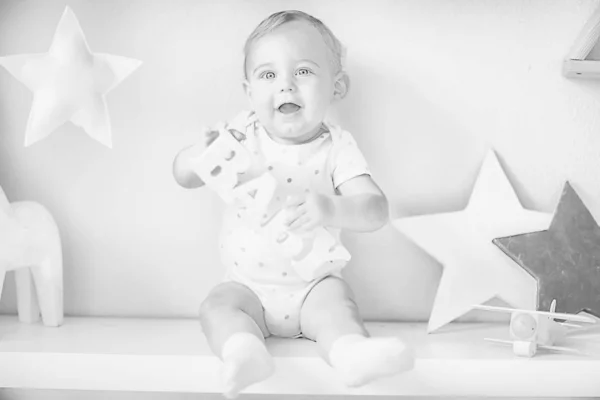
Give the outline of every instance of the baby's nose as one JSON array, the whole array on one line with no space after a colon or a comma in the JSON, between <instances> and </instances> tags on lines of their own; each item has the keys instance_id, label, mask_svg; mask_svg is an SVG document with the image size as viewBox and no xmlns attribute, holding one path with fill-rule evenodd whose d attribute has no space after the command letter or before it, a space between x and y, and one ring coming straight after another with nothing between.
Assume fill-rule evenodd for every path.
<instances>
[{"instance_id":1,"label":"baby's nose","mask_svg":"<svg viewBox=\"0 0 600 400\"><path fill-rule=\"evenodd\" d=\"M284 77L281 80L280 92L290 92L294 91L295 87L293 79L290 77Z\"/></svg>"}]
</instances>

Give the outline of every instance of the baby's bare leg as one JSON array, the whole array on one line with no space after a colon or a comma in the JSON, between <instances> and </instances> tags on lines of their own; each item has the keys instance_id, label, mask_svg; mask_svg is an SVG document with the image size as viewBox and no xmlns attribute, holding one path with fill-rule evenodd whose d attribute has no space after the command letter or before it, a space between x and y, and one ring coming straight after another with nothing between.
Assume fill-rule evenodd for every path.
<instances>
[{"instance_id":1,"label":"baby's bare leg","mask_svg":"<svg viewBox=\"0 0 600 400\"><path fill-rule=\"evenodd\" d=\"M266 326L262 305L258 297L247 286L234 282L224 282L213 288L200 307L200 320L203 330L211 349L217 356L221 357L222 347L229 337L235 333L242 332L250 333L264 342L264 338L271 336Z\"/></svg>"},{"instance_id":2,"label":"baby's bare leg","mask_svg":"<svg viewBox=\"0 0 600 400\"><path fill-rule=\"evenodd\" d=\"M329 352L333 344L339 337L354 333L368 338L369 334L364 326L351 289L344 280L331 276L318 283L307 296L302 306L301 313L301 329L304 336L317 342L327 361Z\"/></svg>"},{"instance_id":3,"label":"baby's bare leg","mask_svg":"<svg viewBox=\"0 0 600 400\"><path fill-rule=\"evenodd\" d=\"M255 294L246 286L232 282L227 282L219 285L212 290L202 304L200 311L200 321L211 350L223 361L223 379L225 388L224 395L229 398L235 398L242 389L254 383L265 379L273 373L274 367L273 361L265 346L264 338L269 336L264 319L264 314L261 302Z\"/></svg>"},{"instance_id":4,"label":"baby's bare leg","mask_svg":"<svg viewBox=\"0 0 600 400\"><path fill-rule=\"evenodd\" d=\"M346 282L336 277L328 277L316 285L306 298L301 311L301 326L303 335L308 338L317 342L325 359L337 371L344 382L350 386L361 386L377 378L395 374L412 368L414 361L412 350L396 337L386 337L370 338L368 333L360 317L358 308L353 299L353 294Z\"/></svg>"}]
</instances>

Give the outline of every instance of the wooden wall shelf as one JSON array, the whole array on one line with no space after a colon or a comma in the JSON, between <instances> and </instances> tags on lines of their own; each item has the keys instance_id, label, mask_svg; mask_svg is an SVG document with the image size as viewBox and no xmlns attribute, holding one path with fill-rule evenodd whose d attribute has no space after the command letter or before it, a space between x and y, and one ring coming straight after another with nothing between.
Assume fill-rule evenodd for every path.
<instances>
[{"instance_id":1,"label":"wooden wall shelf","mask_svg":"<svg viewBox=\"0 0 600 400\"><path fill-rule=\"evenodd\" d=\"M598 7L585 24L571 49L563 64L563 74L569 78L579 78L596 79L600 78L600 60L593 60L587 59L590 53L600 38L600 7Z\"/></svg>"}]
</instances>

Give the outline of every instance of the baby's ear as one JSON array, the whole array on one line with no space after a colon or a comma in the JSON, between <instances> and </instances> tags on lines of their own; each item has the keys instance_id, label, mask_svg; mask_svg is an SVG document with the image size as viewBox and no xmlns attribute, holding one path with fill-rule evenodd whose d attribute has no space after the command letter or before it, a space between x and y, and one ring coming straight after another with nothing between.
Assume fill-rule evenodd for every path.
<instances>
[{"instance_id":1,"label":"baby's ear","mask_svg":"<svg viewBox=\"0 0 600 400\"><path fill-rule=\"evenodd\" d=\"M242 83L243 89L244 91L248 97L249 99L251 96L251 90L249 82L245 79Z\"/></svg>"},{"instance_id":2,"label":"baby's ear","mask_svg":"<svg viewBox=\"0 0 600 400\"><path fill-rule=\"evenodd\" d=\"M350 81L349 77L345 71L341 71L335 76L334 89L334 98L338 100L343 99L347 94L349 90L350 85Z\"/></svg>"}]
</instances>

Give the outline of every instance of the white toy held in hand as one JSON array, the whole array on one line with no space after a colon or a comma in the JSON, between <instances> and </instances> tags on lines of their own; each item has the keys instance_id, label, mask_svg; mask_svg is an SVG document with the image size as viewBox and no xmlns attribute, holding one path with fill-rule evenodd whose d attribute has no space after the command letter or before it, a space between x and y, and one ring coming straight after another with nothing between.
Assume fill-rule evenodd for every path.
<instances>
[{"instance_id":1,"label":"white toy held in hand","mask_svg":"<svg viewBox=\"0 0 600 400\"><path fill-rule=\"evenodd\" d=\"M246 223L258 230L263 226L280 211L282 207L287 195L272 174L267 172L256 178L235 187L233 191L233 198L241 207L239 211Z\"/></svg>"},{"instance_id":2,"label":"white toy held in hand","mask_svg":"<svg viewBox=\"0 0 600 400\"><path fill-rule=\"evenodd\" d=\"M287 185L278 183L274 175L268 172L256 178L237 187L234 191L234 199L244 206L239 211L247 223L263 233L280 251L284 256L292 258L293 267L302 279L310 281L333 271L341 269L351 258L349 253L324 227L318 227L309 232L302 234L298 234L289 231L285 223L286 215L281 209L289 196L298 195L297 189L288 189Z\"/></svg>"},{"instance_id":3,"label":"white toy held in hand","mask_svg":"<svg viewBox=\"0 0 600 400\"><path fill-rule=\"evenodd\" d=\"M304 234L297 234L288 230L285 220L285 212L278 212L263 228L270 240L276 244L285 256L292 258L292 267L301 278L307 281L311 281L335 271L341 270L350 259L351 255L324 227L318 227Z\"/></svg>"},{"instance_id":4,"label":"white toy held in hand","mask_svg":"<svg viewBox=\"0 0 600 400\"><path fill-rule=\"evenodd\" d=\"M63 270L61 242L58 229L54 220L46 208L35 202L26 201L10 203L0 186L0 296L6 272L14 269L16 282L18 315L21 322L33 323L39 320L40 310L44 325L57 327L63 323Z\"/></svg>"},{"instance_id":5,"label":"white toy held in hand","mask_svg":"<svg viewBox=\"0 0 600 400\"><path fill-rule=\"evenodd\" d=\"M310 281L342 269L352 257L345 247L336 241L335 239L326 229L319 227L312 232L314 236L312 241L305 242L306 246L300 254L292 260L292 265L297 274L306 281Z\"/></svg>"},{"instance_id":6,"label":"white toy held in hand","mask_svg":"<svg viewBox=\"0 0 600 400\"><path fill-rule=\"evenodd\" d=\"M250 166L251 162L251 158L249 153L222 124L217 127L219 135L193 163L194 172L201 178L204 183L218 194L225 202L229 203L233 202L233 190L238 184L238 174L244 173Z\"/></svg>"},{"instance_id":7,"label":"white toy held in hand","mask_svg":"<svg viewBox=\"0 0 600 400\"><path fill-rule=\"evenodd\" d=\"M239 213L246 222L255 229L262 232L280 251L284 256L292 258L292 265L300 277L308 282L342 268L351 258L350 254L324 227L318 227L309 232L298 234L289 231L285 221L285 214L282 209L288 197L305 193L306 188L279 183L274 175L269 172L265 172L259 177L238 186L233 190L233 199L240 204ZM292 176L292 170L286 170L285 176ZM277 169L285 168L278 164Z\"/></svg>"}]
</instances>

